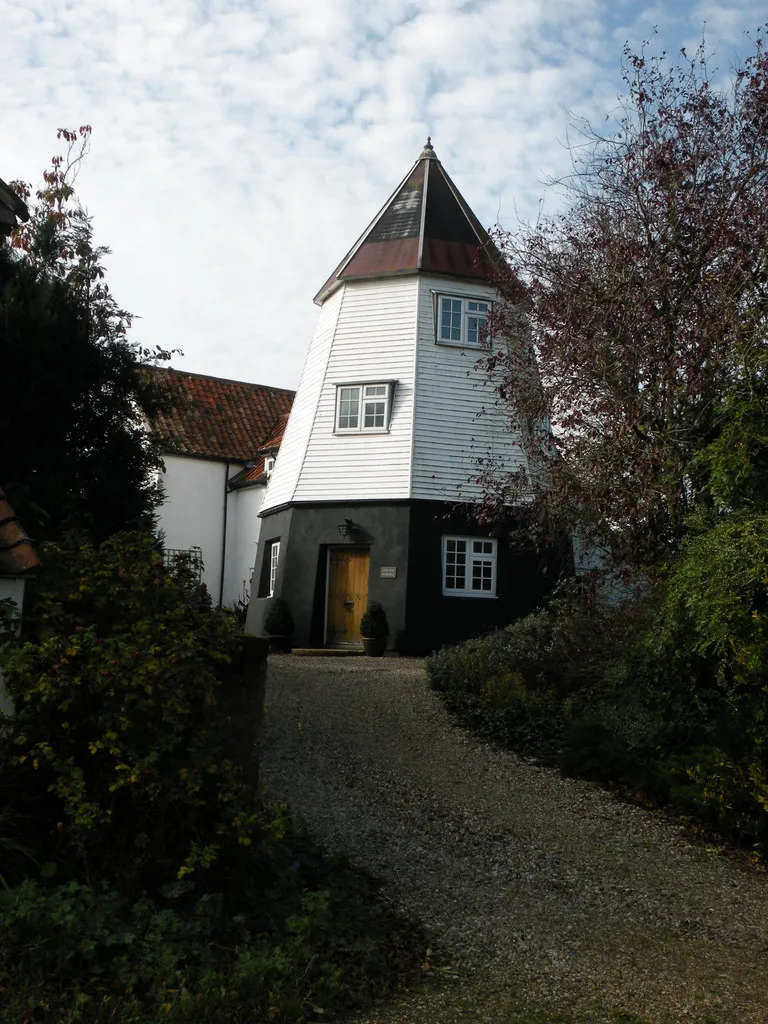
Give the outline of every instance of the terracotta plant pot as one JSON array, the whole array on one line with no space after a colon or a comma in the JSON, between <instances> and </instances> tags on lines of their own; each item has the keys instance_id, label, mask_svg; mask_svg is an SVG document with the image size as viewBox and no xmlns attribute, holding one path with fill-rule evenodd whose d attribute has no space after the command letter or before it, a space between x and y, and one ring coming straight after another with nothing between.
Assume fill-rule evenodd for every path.
<instances>
[{"instance_id":1,"label":"terracotta plant pot","mask_svg":"<svg viewBox=\"0 0 768 1024\"><path fill-rule=\"evenodd\" d=\"M365 655L373 657L382 657L386 646L386 636L371 638L362 637L362 641Z\"/></svg>"}]
</instances>

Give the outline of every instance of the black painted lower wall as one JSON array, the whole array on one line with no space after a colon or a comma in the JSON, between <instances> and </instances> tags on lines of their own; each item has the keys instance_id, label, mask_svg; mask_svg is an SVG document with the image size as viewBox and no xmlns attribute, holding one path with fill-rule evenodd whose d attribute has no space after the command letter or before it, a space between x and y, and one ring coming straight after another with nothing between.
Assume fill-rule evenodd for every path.
<instances>
[{"instance_id":1,"label":"black painted lower wall","mask_svg":"<svg viewBox=\"0 0 768 1024\"><path fill-rule=\"evenodd\" d=\"M304 504L293 506L263 516L247 624L248 633L261 633L270 598L258 596L258 581L264 579L264 562L271 542L278 538L281 544L275 593L289 603L295 622L294 646L321 647L324 643L327 548L346 544L370 549L368 601L379 601L386 610L390 627L389 647L406 654L422 654L511 622L537 608L564 567L554 552L544 557L512 547L504 537L498 537L497 597L447 596L442 595L442 538L444 534L484 537L489 533L459 514L446 515L447 506L442 502L406 501ZM350 519L356 528L351 537L341 537L338 527ZM385 567L389 577L395 569L396 577L382 578L381 567Z\"/></svg>"},{"instance_id":2,"label":"black painted lower wall","mask_svg":"<svg viewBox=\"0 0 768 1024\"><path fill-rule=\"evenodd\" d=\"M497 537L497 585L495 598L468 596L443 596L442 591L442 537L447 534L481 538L490 536L487 530L462 515L447 516L443 503L413 502L410 515L410 568L406 596L407 613L404 635L399 646L403 653L426 654L444 645L489 631L523 616L538 608L562 569L553 554L545 558L512 547L506 537Z\"/></svg>"}]
</instances>

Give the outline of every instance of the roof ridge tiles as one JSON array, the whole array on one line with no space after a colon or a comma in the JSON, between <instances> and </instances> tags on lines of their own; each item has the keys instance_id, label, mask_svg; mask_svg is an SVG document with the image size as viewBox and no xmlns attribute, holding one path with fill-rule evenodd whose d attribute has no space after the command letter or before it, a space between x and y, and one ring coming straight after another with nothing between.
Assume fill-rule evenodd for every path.
<instances>
[{"instance_id":1,"label":"roof ridge tiles","mask_svg":"<svg viewBox=\"0 0 768 1024\"><path fill-rule=\"evenodd\" d=\"M208 374L167 366L149 366L148 369L152 371L169 372L199 379L218 381L233 384L240 384L251 388L295 395L295 390L280 387L272 385L264 385L238 379L221 377L216 375Z\"/></svg>"}]
</instances>

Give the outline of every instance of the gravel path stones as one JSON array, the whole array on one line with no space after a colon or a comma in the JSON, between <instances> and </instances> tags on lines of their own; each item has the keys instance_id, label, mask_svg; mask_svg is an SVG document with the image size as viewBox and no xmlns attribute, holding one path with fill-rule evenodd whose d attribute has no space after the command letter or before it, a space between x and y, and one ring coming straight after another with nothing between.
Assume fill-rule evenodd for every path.
<instances>
[{"instance_id":1,"label":"gravel path stones","mask_svg":"<svg viewBox=\"0 0 768 1024\"><path fill-rule=\"evenodd\" d=\"M429 690L420 660L282 656L270 658L261 776L273 795L294 805L320 842L385 880L384 890L398 908L421 921L440 949L440 960L457 980L365 1018L365 1024L439 1024L456 1021L506 1024L514 1008L525 1006L572 1012L576 1021L608 1023L621 1011L653 1024L697 1023L768 1024L768 876L687 843L677 826L660 815L622 803L588 783L570 780L482 743L453 724L437 696Z\"/></svg>"}]
</instances>

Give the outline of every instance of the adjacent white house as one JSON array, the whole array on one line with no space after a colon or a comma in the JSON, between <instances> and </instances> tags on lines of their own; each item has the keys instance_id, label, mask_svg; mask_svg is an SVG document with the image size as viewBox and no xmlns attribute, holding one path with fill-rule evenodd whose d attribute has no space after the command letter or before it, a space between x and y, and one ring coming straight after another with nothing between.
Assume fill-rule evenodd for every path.
<instances>
[{"instance_id":1,"label":"adjacent white house","mask_svg":"<svg viewBox=\"0 0 768 1024\"><path fill-rule=\"evenodd\" d=\"M6 182L0 179L0 238L9 235L18 225L19 221L26 223L29 219L29 212L27 206Z\"/></svg>"},{"instance_id":2,"label":"adjacent white house","mask_svg":"<svg viewBox=\"0 0 768 1024\"><path fill-rule=\"evenodd\" d=\"M475 365L488 342L485 326L497 294L489 283L488 260L496 254L488 235L442 166L429 141L417 161L315 297L321 311L261 513L262 521L247 630L260 632L272 596L287 599L296 624L295 644L313 646L358 643L361 616L369 599L382 603L390 622L390 645L405 651L425 651L509 621L535 607L550 584L543 561L481 528L471 513L482 496L478 482L478 459L490 459L507 470L527 469L524 451L484 372Z\"/></svg>"},{"instance_id":3,"label":"adjacent white house","mask_svg":"<svg viewBox=\"0 0 768 1024\"><path fill-rule=\"evenodd\" d=\"M14 621L23 611L24 596L26 583L29 577L39 566L39 561L30 541L2 490L0 488L0 635L7 627L13 628ZM12 713L13 705L3 686L2 669L0 669L0 712L7 714Z\"/></svg>"},{"instance_id":4,"label":"adjacent white house","mask_svg":"<svg viewBox=\"0 0 768 1024\"><path fill-rule=\"evenodd\" d=\"M164 469L160 479L165 498L160 510L158 524L168 553L185 552L202 562L202 579L215 606L232 607L239 601L247 601L260 526L259 512L280 441L280 437L294 396L293 391L159 367L151 372L164 397L163 408L153 416L151 428L162 437Z\"/></svg>"}]
</instances>

